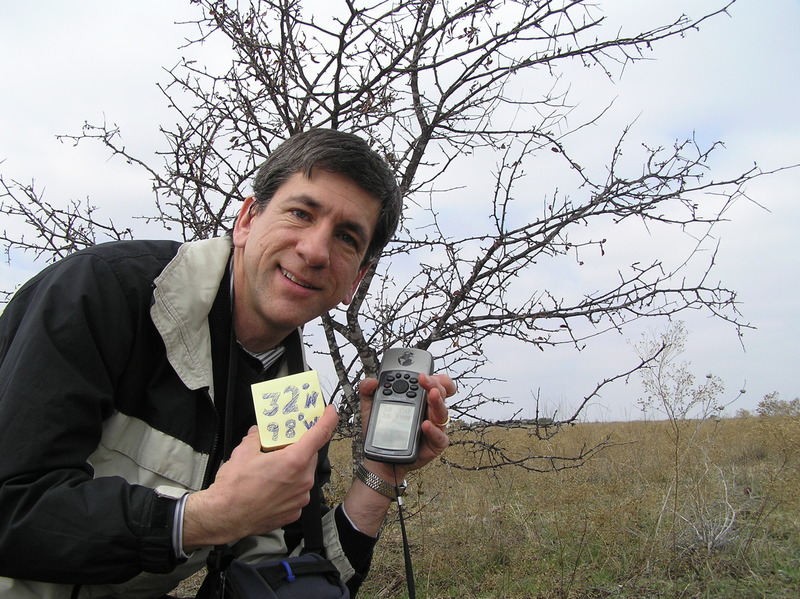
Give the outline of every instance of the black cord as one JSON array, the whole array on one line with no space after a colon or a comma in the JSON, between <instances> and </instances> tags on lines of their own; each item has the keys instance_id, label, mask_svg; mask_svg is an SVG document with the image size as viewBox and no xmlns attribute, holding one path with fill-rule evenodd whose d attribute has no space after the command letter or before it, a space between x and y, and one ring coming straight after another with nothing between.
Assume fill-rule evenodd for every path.
<instances>
[{"instance_id":1,"label":"black cord","mask_svg":"<svg viewBox=\"0 0 800 599\"><path fill-rule=\"evenodd\" d=\"M402 497L398 493L397 498L398 513L402 536L408 594L409 599L415 599L415 585L409 545L404 521ZM394 464L393 466L395 486L397 482L398 481ZM399 487L396 486L396 489L399 493Z\"/></svg>"}]
</instances>

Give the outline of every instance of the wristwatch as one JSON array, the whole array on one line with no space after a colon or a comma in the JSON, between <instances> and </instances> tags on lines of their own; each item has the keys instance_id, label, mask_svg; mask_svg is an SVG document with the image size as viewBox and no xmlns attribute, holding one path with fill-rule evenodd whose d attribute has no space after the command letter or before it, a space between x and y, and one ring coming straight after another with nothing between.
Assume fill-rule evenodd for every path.
<instances>
[{"instance_id":1,"label":"wristwatch","mask_svg":"<svg viewBox=\"0 0 800 599\"><path fill-rule=\"evenodd\" d=\"M407 483L404 479L401 484L396 487L387 482L380 477L366 469L363 464L358 464L355 471L355 476L368 487L393 501L404 494L407 488Z\"/></svg>"}]
</instances>

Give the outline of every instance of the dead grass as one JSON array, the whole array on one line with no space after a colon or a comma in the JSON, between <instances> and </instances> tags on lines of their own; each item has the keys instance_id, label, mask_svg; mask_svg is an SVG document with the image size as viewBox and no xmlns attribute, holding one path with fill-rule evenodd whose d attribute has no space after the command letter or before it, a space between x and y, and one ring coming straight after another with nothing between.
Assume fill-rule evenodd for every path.
<instances>
[{"instance_id":1,"label":"dead grass","mask_svg":"<svg viewBox=\"0 0 800 599\"><path fill-rule=\"evenodd\" d=\"M509 468L495 471L471 472L438 463L413 476L406 504L418 597L588 598L593 597L800 597L800 513L797 496L799 451L787 430L800 424L769 422L753 418L689 423L698 430L692 442L676 448L665 422L583 424L567 429L545 444L520 431L496 431L498 435L512 435L521 452L534 446L536 452L572 450L610 434L617 443L577 470L543 474ZM406 597L399 527L392 511L361 597ZM350 447L341 443L332 453L336 469L347 472ZM456 446L449 453L462 462L471 457ZM341 476L341 487L331 488L334 495L343 491L347 476Z\"/></svg>"},{"instance_id":2,"label":"dead grass","mask_svg":"<svg viewBox=\"0 0 800 599\"><path fill-rule=\"evenodd\" d=\"M440 462L412 475L405 503L418 598L598 599L608 597L630 598L787 599L800 595L800 420L776 417L681 423L694 435L684 435L677 444L667 422L639 422L579 424L542 443L522 430L492 432L496 435L514 435L511 444L521 453L571 452L611 434L615 444L578 469L544 474L514 468L477 472L458 469ZM407 597L399 524L393 509L383 531L370 574L359 595L364 599ZM338 440L332 447L333 479L326 492L331 503L340 500L350 483L350 443ZM456 445L447 451L452 460L468 464L481 458ZM188 597L197 584L196 578L182 587ZM454 431L455 439L471 433Z\"/></svg>"}]
</instances>

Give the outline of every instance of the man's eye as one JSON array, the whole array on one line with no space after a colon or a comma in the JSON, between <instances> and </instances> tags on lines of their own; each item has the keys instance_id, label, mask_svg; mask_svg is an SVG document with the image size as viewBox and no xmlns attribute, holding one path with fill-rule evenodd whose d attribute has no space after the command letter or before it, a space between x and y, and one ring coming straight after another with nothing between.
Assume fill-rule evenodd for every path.
<instances>
[{"instance_id":1,"label":"man's eye","mask_svg":"<svg viewBox=\"0 0 800 599\"><path fill-rule=\"evenodd\" d=\"M359 250L360 245L358 240L353 236L347 233L341 233L339 236L341 240Z\"/></svg>"},{"instance_id":2,"label":"man's eye","mask_svg":"<svg viewBox=\"0 0 800 599\"><path fill-rule=\"evenodd\" d=\"M309 220L311 215L307 212L303 210L299 209L294 209L291 211L293 215L301 219L305 220Z\"/></svg>"}]
</instances>

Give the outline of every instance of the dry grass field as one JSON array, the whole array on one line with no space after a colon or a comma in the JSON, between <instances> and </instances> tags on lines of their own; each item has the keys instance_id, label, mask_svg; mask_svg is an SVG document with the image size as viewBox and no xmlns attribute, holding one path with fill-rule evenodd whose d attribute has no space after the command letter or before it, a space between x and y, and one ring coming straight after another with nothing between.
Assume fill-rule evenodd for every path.
<instances>
[{"instance_id":1,"label":"dry grass field","mask_svg":"<svg viewBox=\"0 0 800 599\"><path fill-rule=\"evenodd\" d=\"M800 598L800 419L755 417L671 423L667 421L581 424L566 429L546 443L522 430L497 430L496 435L514 435L513 444L522 452L567 452L611 434L614 444L578 469L542 474L511 467L500 470L473 472L438 463L413 477L406 501L407 525L412 551L417 592L419 598L675 598ZM370 575L359 596L366 598L407 597L400 531L394 510L382 535ZM328 495L334 500L348 485L349 444L339 441L332 452L336 473ZM456 446L448 450L448 457L465 465L475 458ZM469 438L470 430L452 432L455 440Z\"/></svg>"},{"instance_id":2,"label":"dry grass field","mask_svg":"<svg viewBox=\"0 0 800 599\"><path fill-rule=\"evenodd\" d=\"M614 444L577 469L539 474L513 467L496 470L470 471L439 463L412 475L406 499L407 523L418 598L600 599L607 598L797 599L800 589L800 418L778 417L727 418L719 421L588 423L567 428L548 441L540 441L527 430L495 430L522 453L549 454L570 452L610 435ZM364 599L407 598L400 528L393 508L378 546L370 575L358 596ZM330 451L335 473L326 493L332 503L340 499L349 484L350 442L337 440ZM467 466L479 459L457 444L445 454L453 461ZM471 430L451 430L454 441L470 440Z\"/></svg>"}]
</instances>

